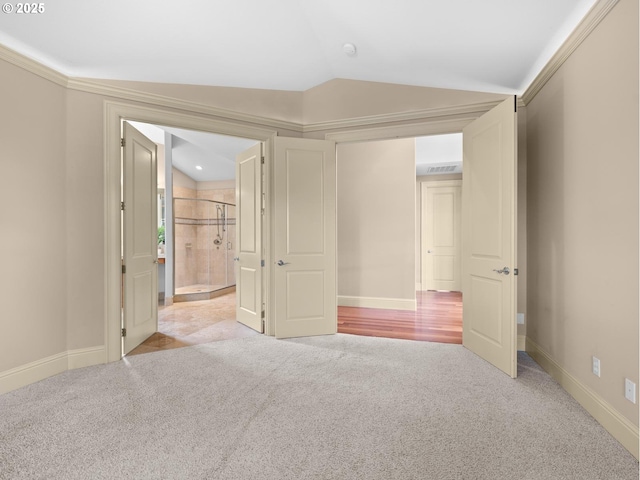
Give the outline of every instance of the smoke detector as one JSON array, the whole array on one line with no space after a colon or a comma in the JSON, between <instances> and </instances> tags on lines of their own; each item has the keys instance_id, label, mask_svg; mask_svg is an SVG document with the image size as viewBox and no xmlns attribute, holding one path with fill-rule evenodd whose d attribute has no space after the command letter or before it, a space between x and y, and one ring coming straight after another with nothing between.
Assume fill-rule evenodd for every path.
<instances>
[{"instance_id":1,"label":"smoke detector","mask_svg":"<svg viewBox=\"0 0 640 480\"><path fill-rule=\"evenodd\" d=\"M356 46L354 44L350 43L345 43L343 46L343 52L348 56L352 56L350 57L356 56L357 52Z\"/></svg>"}]
</instances>

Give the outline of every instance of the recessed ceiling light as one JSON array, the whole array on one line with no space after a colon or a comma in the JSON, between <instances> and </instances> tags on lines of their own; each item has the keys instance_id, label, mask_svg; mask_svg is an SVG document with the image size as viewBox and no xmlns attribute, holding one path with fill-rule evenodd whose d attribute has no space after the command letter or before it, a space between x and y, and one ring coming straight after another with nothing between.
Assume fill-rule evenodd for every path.
<instances>
[{"instance_id":1,"label":"recessed ceiling light","mask_svg":"<svg viewBox=\"0 0 640 480\"><path fill-rule=\"evenodd\" d=\"M195 167L197 170L203 170L203 167L198 165Z\"/></svg>"},{"instance_id":2,"label":"recessed ceiling light","mask_svg":"<svg viewBox=\"0 0 640 480\"><path fill-rule=\"evenodd\" d=\"M346 55L351 56L356 56L357 52L356 46L351 43L347 43L343 45L343 51Z\"/></svg>"}]
</instances>

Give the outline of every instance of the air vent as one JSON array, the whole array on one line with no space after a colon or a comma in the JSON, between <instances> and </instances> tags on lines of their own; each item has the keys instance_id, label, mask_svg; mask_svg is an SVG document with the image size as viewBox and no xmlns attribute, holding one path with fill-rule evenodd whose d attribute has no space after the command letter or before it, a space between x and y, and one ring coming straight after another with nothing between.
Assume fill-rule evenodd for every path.
<instances>
[{"instance_id":1,"label":"air vent","mask_svg":"<svg viewBox=\"0 0 640 480\"><path fill-rule=\"evenodd\" d=\"M435 166L429 167L426 173L427 174L436 174L451 173L455 172L456 168L456 165L445 165L441 166Z\"/></svg>"}]
</instances>

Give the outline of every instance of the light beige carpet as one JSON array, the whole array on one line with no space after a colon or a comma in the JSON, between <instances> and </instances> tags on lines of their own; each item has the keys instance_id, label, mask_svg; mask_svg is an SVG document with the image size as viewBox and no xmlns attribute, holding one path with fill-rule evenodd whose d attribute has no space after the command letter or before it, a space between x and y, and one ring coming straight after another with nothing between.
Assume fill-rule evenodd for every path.
<instances>
[{"instance_id":1,"label":"light beige carpet","mask_svg":"<svg viewBox=\"0 0 640 480\"><path fill-rule=\"evenodd\" d=\"M0 479L368 479L492 479L638 479L638 462L526 355L519 356L519 378L512 380L460 346L341 335L282 341L258 336L136 356L117 363L72 371L0 396Z\"/></svg>"}]
</instances>

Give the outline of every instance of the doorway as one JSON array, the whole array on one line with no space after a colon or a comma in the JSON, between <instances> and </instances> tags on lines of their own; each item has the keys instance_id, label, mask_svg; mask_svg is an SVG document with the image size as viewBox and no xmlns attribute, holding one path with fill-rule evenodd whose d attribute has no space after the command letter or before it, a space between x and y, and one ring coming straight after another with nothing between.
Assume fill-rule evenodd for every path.
<instances>
[{"instance_id":1,"label":"doorway","mask_svg":"<svg viewBox=\"0 0 640 480\"><path fill-rule=\"evenodd\" d=\"M107 269L106 312L105 333L107 348L107 361L117 360L122 357L121 338L120 308L121 304L119 283L122 273L118 272L121 262L119 250L123 228L120 222L120 200L122 185L121 181L120 142L120 125L123 120L163 125L173 128L194 129L198 132L207 131L213 133L245 138L260 137L255 141L268 140L275 132L257 128L241 127L220 122L170 113L162 110L119 105L107 102L106 106L107 120L105 124L105 132L107 160L106 196L107 212L107 233L106 237L107 251L106 263ZM169 216L172 202L167 203L166 211ZM117 138L117 149L112 142ZM113 208L117 198L118 209ZM173 278L172 273L168 278ZM235 191L234 185L231 191Z\"/></svg>"},{"instance_id":2,"label":"doorway","mask_svg":"<svg viewBox=\"0 0 640 480\"><path fill-rule=\"evenodd\" d=\"M236 204L235 158L238 152L260 142L233 137L128 121L148 138L152 138L158 152L158 236L158 309L157 326L152 334L132 350L123 350L128 355L167 349L232 338L240 338L249 334L242 326L235 324L235 310L228 307L235 304ZM170 202L172 207L164 208Z\"/></svg>"},{"instance_id":3,"label":"doorway","mask_svg":"<svg viewBox=\"0 0 640 480\"><path fill-rule=\"evenodd\" d=\"M446 289L423 286L421 280L421 268L422 211L421 190L424 181L438 186L462 180L462 135L458 134L352 143L346 146L338 145L338 236L339 332L450 343L462 343L462 302L460 288L446 288L456 293L428 291ZM439 249L444 248L447 233L455 237L459 247L459 222L453 232L451 223L439 221L435 239ZM443 211L438 219L445 219ZM459 195L456 206L459 213ZM459 257L455 266L459 268Z\"/></svg>"}]
</instances>

